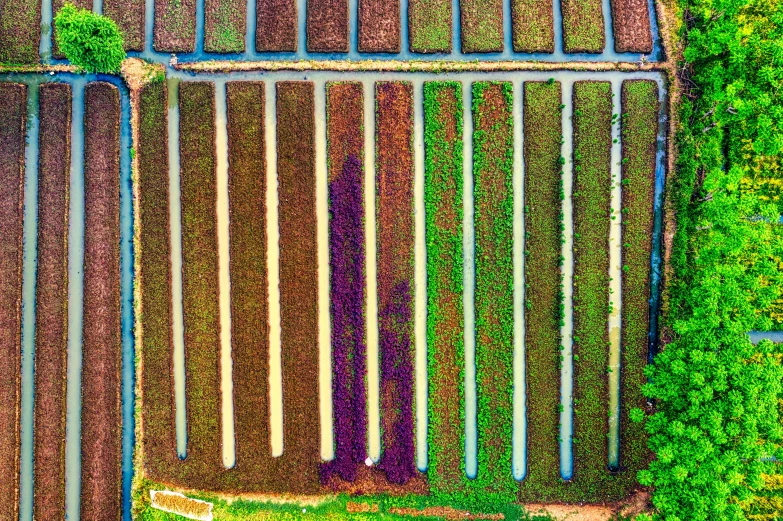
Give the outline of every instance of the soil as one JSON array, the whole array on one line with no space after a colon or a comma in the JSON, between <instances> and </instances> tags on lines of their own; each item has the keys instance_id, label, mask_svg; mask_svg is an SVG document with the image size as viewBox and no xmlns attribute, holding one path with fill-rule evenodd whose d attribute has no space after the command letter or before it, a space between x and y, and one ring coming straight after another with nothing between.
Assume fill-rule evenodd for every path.
<instances>
[{"instance_id":1,"label":"soil","mask_svg":"<svg viewBox=\"0 0 783 521\"><path fill-rule=\"evenodd\" d=\"M35 376L34 463L34 518L41 519L58 517L65 509L65 436L67 329L67 265L68 197L70 166L71 88L68 84L42 84L39 90L40 109L38 211L38 258L36 296Z\"/></svg>"},{"instance_id":2,"label":"soil","mask_svg":"<svg viewBox=\"0 0 783 521\"><path fill-rule=\"evenodd\" d=\"M333 404L335 456L333 460L322 465L321 479L326 481L333 472L350 482L355 478L356 471L363 463L367 455L367 394L366 389L367 361L365 315L365 257L363 175L364 141L363 84L354 82L346 83L329 83L326 90L327 108L327 162L328 166L330 295Z\"/></svg>"},{"instance_id":3,"label":"soil","mask_svg":"<svg viewBox=\"0 0 783 521\"><path fill-rule=\"evenodd\" d=\"M409 0L409 45L412 52L419 53L452 53L452 0Z\"/></svg>"},{"instance_id":4,"label":"soil","mask_svg":"<svg viewBox=\"0 0 783 521\"><path fill-rule=\"evenodd\" d=\"M359 0L358 45L360 52L386 53L399 53L401 48L400 7L400 0Z\"/></svg>"},{"instance_id":5,"label":"soil","mask_svg":"<svg viewBox=\"0 0 783 521\"><path fill-rule=\"evenodd\" d=\"M409 494L422 495L428 494L429 489L426 474L416 471L413 477L402 484L397 484L390 482L385 473L379 467L362 465L357 471L353 483L343 480L335 474L324 486L325 492L342 493L352 495L369 495L386 494L394 496L401 496Z\"/></svg>"},{"instance_id":6,"label":"soil","mask_svg":"<svg viewBox=\"0 0 783 521\"><path fill-rule=\"evenodd\" d=\"M340 52L344 53L349 51L349 25L348 0L308 0L307 5L307 49L311 52Z\"/></svg>"},{"instance_id":7,"label":"soil","mask_svg":"<svg viewBox=\"0 0 783 521\"><path fill-rule=\"evenodd\" d=\"M204 48L206 52L227 53L238 53L245 51L246 13L248 3L244 0L205 0L205 25Z\"/></svg>"},{"instance_id":8,"label":"soil","mask_svg":"<svg viewBox=\"0 0 783 521\"><path fill-rule=\"evenodd\" d=\"M143 51L145 42L145 4L144 0L103 0L103 14L109 17L115 21L123 35L124 43L124 47L126 51Z\"/></svg>"},{"instance_id":9,"label":"soil","mask_svg":"<svg viewBox=\"0 0 783 521\"><path fill-rule=\"evenodd\" d=\"M0 2L0 63L24 64L22 63L36 64L40 62L39 52L41 21L41 5L39 1L31 0L19 1L5 0Z\"/></svg>"},{"instance_id":10,"label":"soil","mask_svg":"<svg viewBox=\"0 0 783 521\"><path fill-rule=\"evenodd\" d=\"M85 90L85 214L82 403L82 461L81 514L85 519L106 520L119 520L122 514L121 497L121 425L121 362L122 352L121 339L119 221L119 177L120 101L118 88L108 83L97 82L88 84Z\"/></svg>"},{"instance_id":11,"label":"soil","mask_svg":"<svg viewBox=\"0 0 783 521\"><path fill-rule=\"evenodd\" d=\"M615 45L615 51L619 53L627 52L649 54L653 49L649 8L647 0L612 0L612 14Z\"/></svg>"},{"instance_id":12,"label":"soil","mask_svg":"<svg viewBox=\"0 0 783 521\"><path fill-rule=\"evenodd\" d=\"M317 278L317 256L314 147L314 85L310 82L279 82L277 86L277 159L279 185L280 285L284 437L284 450L279 471L284 475L290 493L316 493L319 485L318 466L320 462L319 431Z\"/></svg>"},{"instance_id":13,"label":"soil","mask_svg":"<svg viewBox=\"0 0 783 521\"><path fill-rule=\"evenodd\" d=\"M515 52L532 53L554 53L554 26L553 3L547 0L512 0L511 8L513 48Z\"/></svg>"},{"instance_id":14,"label":"soil","mask_svg":"<svg viewBox=\"0 0 783 521\"><path fill-rule=\"evenodd\" d=\"M0 83L0 228L3 232L0 236L0 303L0 358L2 365L0 372L0 476L6 477L0 481L0 519L16 519L18 515L20 385L21 327L23 209L24 162L27 86L19 84Z\"/></svg>"},{"instance_id":15,"label":"soil","mask_svg":"<svg viewBox=\"0 0 783 521\"><path fill-rule=\"evenodd\" d=\"M260 52L268 52L281 51L296 52L298 45L298 17L296 0L257 0L257 17L256 50Z\"/></svg>"},{"instance_id":16,"label":"soil","mask_svg":"<svg viewBox=\"0 0 783 521\"><path fill-rule=\"evenodd\" d=\"M559 82L549 85L544 82L525 82L524 87L524 111L525 131L524 150L525 172L525 205L527 210L525 220L526 244L525 279L527 287L525 301L532 304L525 310L527 425L528 453L536 456L528 458L527 475L522 485L523 498L529 496L541 497L542 489L546 497L546 487L553 487L560 482L559 429L560 372L559 367L560 332L558 315L561 278L558 260L561 254L560 231L560 167L558 163L561 150L561 86Z\"/></svg>"},{"instance_id":17,"label":"soil","mask_svg":"<svg viewBox=\"0 0 783 521\"><path fill-rule=\"evenodd\" d=\"M462 51L466 53L476 53L499 52L503 51L504 43L503 14L503 0L460 0L460 7Z\"/></svg>"},{"instance_id":18,"label":"soil","mask_svg":"<svg viewBox=\"0 0 783 521\"><path fill-rule=\"evenodd\" d=\"M194 52L196 36L195 32L196 18L196 0L163 0L155 2L154 39L153 46L155 51L177 53Z\"/></svg>"},{"instance_id":19,"label":"soil","mask_svg":"<svg viewBox=\"0 0 783 521\"><path fill-rule=\"evenodd\" d=\"M425 134L433 132L433 141L425 141L425 153L432 158L432 166L427 168L425 184L427 211L432 217L427 219L428 255L432 263L428 268L428 280L438 280L437 286L428 281L428 323L429 435L429 478L440 491L459 490L464 480L463 456L464 448L463 393L461 389L463 355L462 258L462 135L461 120L456 119L463 109L459 96L461 84L425 84L425 89L433 88L433 113L425 112Z\"/></svg>"},{"instance_id":20,"label":"soil","mask_svg":"<svg viewBox=\"0 0 783 521\"><path fill-rule=\"evenodd\" d=\"M383 455L379 465L385 471L390 482L400 484L405 483L415 475L414 413L413 402L414 383L413 316L414 260L414 182L412 142L413 138L413 85L407 82L381 82L376 85L376 181L378 245L378 288L379 334L381 357L381 410Z\"/></svg>"},{"instance_id":21,"label":"soil","mask_svg":"<svg viewBox=\"0 0 783 521\"><path fill-rule=\"evenodd\" d=\"M141 409L139 429L143 464L146 476L154 480L171 480L178 461L176 455L174 393L172 359L170 243L167 114L167 93L165 81L148 85L140 92L138 105L139 121L136 144L138 166L136 194L138 201L136 249L139 304L137 346L140 362L138 390Z\"/></svg>"}]
</instances>

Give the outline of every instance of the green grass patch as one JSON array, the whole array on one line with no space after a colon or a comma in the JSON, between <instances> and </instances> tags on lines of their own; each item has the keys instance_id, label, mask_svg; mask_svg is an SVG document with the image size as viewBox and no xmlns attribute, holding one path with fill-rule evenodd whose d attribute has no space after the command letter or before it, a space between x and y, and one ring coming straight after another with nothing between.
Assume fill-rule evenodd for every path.
<instances>
[{"instance_id":1,"label":"green grass patch","mask_svg":"<svg viewBox=\"0 0 783 521\"><path fill-rule=\"evenodd\" d=\"M409 7L410 47L413 52L422 53L449 53L452 49L452 0L411 0Z\"/></svg>"},{"instance_id":2,"label":"green grass patch","mask_svg":"<svg viewBox=\"0 0 783 521\"><path fill-rule=\"evenodd\" d=\"M512 0L511 6L512 26L512 36L513 48L515 52L533 53L537 52L554 53L554 26L553 5L551 1L543 0Z\"/></svg>"},{"instance_id":3,"label":"green grass patch","mask_svg":"<svg viewBox=\"0 0 783 521\"><path fill-rule=\"evenodd\" d=\"M565 53L602 53L605 47L605 35L604 20L601 0L562 0L561 5L563 16L563 45Z\"/></svg>"}]
</instances>

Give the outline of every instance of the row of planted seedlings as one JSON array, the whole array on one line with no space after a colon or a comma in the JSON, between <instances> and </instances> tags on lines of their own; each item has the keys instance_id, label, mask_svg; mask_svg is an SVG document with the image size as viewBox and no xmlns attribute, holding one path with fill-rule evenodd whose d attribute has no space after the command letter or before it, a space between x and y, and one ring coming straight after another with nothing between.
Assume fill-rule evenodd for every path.
<instances>
[{"instance_id":1,"label":"row of planted seedlings","mask_svg":"<svg viewBox=\"0 0 783 521\"><path fill-rule=\"evenodd\" d=\"M226 0L101 0L102 13L116 21L124 37L126 50L163 52L192 53L202 48L209 53L244 53L249 41L257 52L296 53L300 48L299 38L306 39L301 48L313 53L348 53L351 49L351 31L356 30L357 52L400 54L404 45L414 53L452 53L454 24L459 23L461 53L498 53L512 50L516 53L555 53L556 11L561 12L564 53L603 53L606 49L606 24L612 25L616 53L652 53L653 45L649 7L647 0L611 0L612 23L605 19L602 0L562 0L557 10L552 0L512 0L506 13L503 0L460 0L456 14L451 0L363 0L357 3L357 13L350 13L349 0ZM43 4L30 0L9 0L0 14L0 63L38 63L41 38L51 38L41 30ZM74 6L93 9L93 0L73 0ZM51 12L57 13L66 0L50 0ZM52 37L53 57L63 58ZM154 13L154 24L144 23L148 13ZM507 49L504 32L509 30L511 49ZM408 42L403 42L403 25L407 25ZM299 27L303 22L306 26L301 37ZM504 16L510 17L510 24L504 24ZM196 34L203 24L203 35ZM148 10L146 2L155 2ZM200 11L204 20L196 20ZM356 29L352 29L354 16Z\"/></svg>"},{"instance_id":2,"label":"row of planted seedlings","mask_svg":"<svg viewBox=\"0 0 783 521\"><path fill-rule=\"evenodd\" d=\"M7 417L2 423L5 431L0 448L0 513L3 518L64 516L67 510L92 519L118 518L122 511L122 417L121 406L122 334L120 212L121 153L121 91L112 83L75 81L66 83L56 78L54 82L0 83L0 160L3 188L0 192L0 227L4 228L0 281L3 290L1 355L7 364L0 385L0 408ZM33 388L31 458L20 450L25 444L21 423L28 416L23 404L23 389ZM66 417L82 434L68 440L82 445L67 452L78 456L75 461L66 457ZM66 473L76 484L77 495L66 500ZM22 368L34 352L34 370L21 374Z\"/></svg>"},{"instance_id":3,"label":"row of planted seedlings","mask_svg":"<svg viewBox=\"0 0 783 521\"><path fill-rule=\"evenodd\" d=\"M147 478L187 487L236 491L311 492L321 490L436 492L440 497L466 498L477 493L496 502L523 500L609 501L627 493L645 454L644 439L627 414L643 404L641 371L646 362L653 189L656 163L658 84L648 79L623 82L622 117L608 81L566 83L528 80L516 88L511 82L238 82L216 83L227 98L228 182L230 221L231 341L236 463L228 468L221 459L222 407L216 166L215 83L180 82L178 98L182 201L183 282L188 456L181 462L176 455L173 362L167 103L167 84L153 83L139 93L139 270L142 313L141 339L143 452ZM623 334L620 472L609 472L609 406L610 223L622 219ZM559 451L561 394L562 323L574 320L574 479L561 480ZM515 376L515 294L524 286L524 349L527 458L523 475L514 480ZM415 335L416 262L416 219L425 220L427 403L415 403L416 352ZM573 175L573 317L564 314L563 274L563 177ZM612 131L621 116L623 215L612 215ZM326 178L328 270L319 269L318 172ZM274 449L271 359L279 352L282 449ZM523 196L524 280L515 281L514 201ZM476 397L476 469L465 456L470 388ZM573 105L573 169L565 168L563 114L565 102ZM322 353L323 312L328 312L329 407L323 408ZM515 96L522 95L523 148L515 151ZM416 434L426 428L426 474L416 469ZM380 453L367 464L372 448L373 398L379 411ZM277 250L269 249L270 192L274 192ZM466 333L466 281L475 291L470 308L476 326ZM325 152L318 155L318 111L325 110ZM424 215L416 214L416 174L423 176ZM319 435L327 421L334 443L319 455ZM464 217L472 210L472 251L466 253ZM423 130L423 169L416 168L416 129ZM524 193L515 189L515 163L524 161ZM319 278L329 274L327 308L319 297ZM416 90L421 89L422 127L414 124ZM279 300L273 301L268 280L279 273ZM427 427L414 421L416 409L427 406ZM466 280L465 258L475 258L473 278ZM469 350L475 355L475 378L467 373ZM470 198L465 198L466 177L470 177ZM379 375L374 399L372 373Z\"/></svg>"}]
</instances>

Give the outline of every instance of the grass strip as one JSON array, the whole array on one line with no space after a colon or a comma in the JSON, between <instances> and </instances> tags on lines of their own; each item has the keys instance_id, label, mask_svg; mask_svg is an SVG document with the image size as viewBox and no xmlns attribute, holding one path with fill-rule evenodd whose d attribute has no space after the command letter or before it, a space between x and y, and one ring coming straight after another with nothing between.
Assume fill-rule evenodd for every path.
<instances>
[{"instance_id":1,"label":"grass strip","mask_svg":"<svg viewBox=\"0 0 783 521\"><path fill-rule=\"evenodd\" d=\"M196 35L195 31L196 21L196 0L156 0L155 5L154 38L153 45L154 49L159 52L184 53L195 51Z\"/></svg>"},{"instance_id":2,"label":"grass strip","mask_svg":"<svg viewBox=\"0 0 783 521\"><path fill-rule=\"evenodd\" d=\"M644 370L648 359L651 263L658 120L659 101L657 84L650 80L625 80L622 85L622 114L621 118L622 142L622 228L623 251L622 308L621 407L620 424L621 428L620 463L625 472L633 477L646 463L648 458L647 437L643 424L631 422L629 414L633 408L644 407L646 402L642 387L646 382Z\"/></svg>"},{"instance_id":3,"label":"grass strip","mask_svg":"<svg viewBox=\"0 0 783 521\"><path fill-rule=\"evenodd\" d=\"M225 53L239 53L245 51L246 14L247 2L243 0L205 0L205 25L204 48L206 52Z\"/></svg>"},{"instance_id":4,"label":"grass strip","mask_svg":"<svg viewBox=\"0 0 783 521\"><path fill-rule=\"evenodd\" d=\"M574 322L573 337L574 371L573 409L574 421L573 449L574 457L574 484L580 486L599 482L607 476L608 448L607 443L609 404L607 369L609 365L609 339L607 326L609 318L609 238L611 203L612 94L610 82L578 81L573 86L573 159L574 170L573 201L574 229L574 277L573 290Z\"/></svg>"},{"instance_id":5,"label":"grass strip","mask_svg":"<svg viewBox=\"0 0 783 521\"><path fill-rule=\"evenodd\" d=\"M145 42L145 0L103 0L103 14L116 22L123 36L124 42L124 47L126 51L143 51Z\"/></svg>"},{"instance_id":6,"label":"grass strip","mask_svg":"<svg viewBox=\"0 0 783 521\"><path fill-rule=\"evenodd\" d=\"M461 38L462 51L466 53L502 52L504 46L503 15L503 0L460 0Z\"/></svg>"},{"instance_id":7,"label":"grass strip","mask_svg":"<svg viewBox=\"0 0 783 521\"><path fill-rule=\"evenodd\" d=\"M464 488L465 476L464 346L463 283L463 101L461 83L452 81L446 82L424 82L425 203L426 234L427 242L427 332L429 395L428 460L428 476L434 495L447 502Z\"/></svg>"},{"instance_id":8,"label":"grass strip","mask_svg":"<svg viewBox=\"0 0 783 521\"><path fill-rule=\"evenodd\" d=\"M554 26L553 3L548 0L512 0L511 6L512 26L512 36L513 48L515 52L532 53L554 53Z\"/></svg>"},{"instance_id":9,"label":"grass strip","mask_svg":"<svg viewBox=\"0 0 783 521\"><path fill-rule=\"evenodd\" d=\"M513 88L511 82L478 82L473 84L473 159L475 222L475 264L476 366L478 449L478 472L476 478L470 481L470 488L482 494L482 498L489 503L508 503L515 499L518 486L511 473L512 464L513 382L513 188L512 183L514 154L513 145Z\"/></svg>"},{"instance_id":10,"label":"grass strip","mask_svg":"<svg viewBox=\"0 0 783 521\"><path fill-rule=\"evenodd\" d=\"M310 82L279 82L277 86L277 160L279 185L280 277L284 448L280 469L285 477L290 492L313 493L318 492L320 455L319 446L319 404L318 381L317 250L315 187L314 85Z\"/></svg>"},{"instance_id":11,"label":"grass strip","mask_svg":"<svg viewBox=\"0 0 783 521\"><path fill-rule=\"evenodd\" d=\"M648 54L652 52L653 48L649 8L647 0L611 0L611 12L613 21L612 25L614 33L615 51L619 53L641 53Z\"/></svg>"},{"instance_id":12,"label":"grass strip","mask_svg":"<svg viewBox=\"0 0 783 521\"><path fill-rule=\"evenodd\" d=\"M35 0L5 0L0 6L0 63L8 65L15 64L34 64L39 62L39 47L41 35L41 3Z\"/></svg>"},{"instance_id":13,"label":"grass strip","mask_svg":"<svg viewBox=\"0 0 783 521\"><path fill-rule=\"evenodd\" d=\"M563 48L565 53L600 53L604 51L605 45L605 36L602 0L561 0L561 6L563 18Z\"/></svg>"},{"instance_id":14,"label":"grass strip","mask_svg":"<svg viewBox=\"0 0 783 521\"><path fill-rule=\"evenodd\" d=\"M561 354L560 329L563 311L560 266L562 262L561 252L562 220L562 165L561 84L551 80L547 82L525 82L524 87L524 125L525 246L525 334L527 417L527 475L521 486L521 499L542 501L557 500L557 495L552 489L560 482L559 437L560 377Z\"/></svg>"},{"instance_id":15,"label":"grass strip","mask_svg":"<svg viewBox=\"0 0 783 521\"><path fill-rule=\"evenodd\" d=\"M256 0L257 14L256 48L257 52L270 52L281 51L296 52L298 44L298 21L296 0Z\"/></svg>"},{"instance_id":16,"label":"grass strip","mask_svg":"<svg viewBox=\"0 0 783 521\"><path fill-rule=\"evenodd\" d=\"M68 210L70 165L71 87L64 83L42 84L39 88L40 125L39 136L38 234L38 255L36 297L34 440L34 518L39 519L58 517L65 511L65 440L67 327L68 284L67 271Z\"/></svg>"},{"instance_id":17,"label":"grass strip","mask_svg":"<svg viewBox=\"0 0 783 521\"><path fill-rule=\"evenodd\" d=\"M400 0L359 0L358 41L359 52L390 53L399 53L401 49L401 35Z\"/></svg>"},{"instance_id":18,"label":"grass strip","mask_svg":"<svg viewBox=\"0 0 783 521\"><path fill-rule=\"evenodd\" d=\"M121 498L122 420L120 391L122 354L120 323L120 231L119 200L120 157L120 100L118 88L106 82L92 82L85 87L85 212L84 297L82 391L82 456L81 515L87 519L119 519L122 514Z\"/></svg>"},{"instance_id":19,"label":"grass strip","mask_svg":"<svg viewBox=\"0 0 783 521\"><path fill-rule=\"evenodd\" d=\"M21 320L22 258L25 132L27 109L27 87L21 84L0 83L0 228L3 232L0 236L0 321L0 359L3 363L0 373L0 476L5 476L0 481L0 519L16 519L18 515L19 456L20 429L19 421L20 407Z\"/></svg>"},{"instance_id":20,"label":"grass strip","mask_svg":"<svg viewBox=\"0 0 783 521\"><path fill-rule=\"evenodd\" d=\"M221 462L220 358L218 292L218 264L216 210L215 130L214 126L215 98L214 84L206 82L181 82L179 92L182 222L183 281L183 297L187 415L187 464L190 487L206 488L223 469Z\"/></svg>"},{"instance_id":21,"label":"grass strip","mask_svg":"<svg viewBox=\"0 0 783 521\"><path fill-rule=\"evenodd\" d=\"M450 53L452 49L452 0L409 0L409 43L411 51L417 53Z\"/></svg>"},{"instance_id":22,"label":"grass strip","mask_svg":"<svg viewBox=\"0 0 783 521\"><path fill-rule=\"evenodd\" d=\"M363 177L364 144L363 139L363 84L355 82L337 82L326 85L328 190L330 219L329 226L330 300L332 358L333 366L333 402L335 458L322 466L321 481L327 481L334 473L348 481L355 481L357 471L367 457L367 359L365 317L365 255Z\"/></svg>"},{"instance_id":23,"label":"grass strip","mask_svg":"<svg viewBox=\"0 0 783 521\"><path fill-rule=\"evenodd\" d=\"M307 19L306 23L307 43L307 51L312 52L349 52L349 25L348 0L307 0Z\"/></svg>"},{"instance_id":24,"label":"grass strip","mask_svg":"<svg viewBox=\"0 0 783 521\"><path fill-rule=\"evenodd\" d=\"M378 288L379 334L381 363L380 388L381 395L382 457L379 465L391 483L403 484L416 475L415 461L413 396L414 390L413 313L414 262L414 233L413 102L413 85L409 82L394 81L376 83L376 198L378 241Z\"/></svg>"}]
</instances>

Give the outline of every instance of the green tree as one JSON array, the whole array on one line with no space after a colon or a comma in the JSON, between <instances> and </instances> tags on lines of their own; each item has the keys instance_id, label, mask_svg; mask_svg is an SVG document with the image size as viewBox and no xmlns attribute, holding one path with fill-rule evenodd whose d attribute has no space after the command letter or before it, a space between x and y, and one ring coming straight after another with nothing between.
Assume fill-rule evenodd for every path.
<instances>
[{"instance_id":1,"label":"green tree","mask_svg":"<svg viewBox=\"0 0 783 521\"><path fill-rule=\"evenodd\" d=\"M70 3L66 3L57 14L55 18L56 37L58 45L70 62L90 72L114 73L119 71L122 62L126 55L123 45L123 38L115 22L107 17L99 15L85 9L78 9Z\"/></svg>"}]
</instances>

